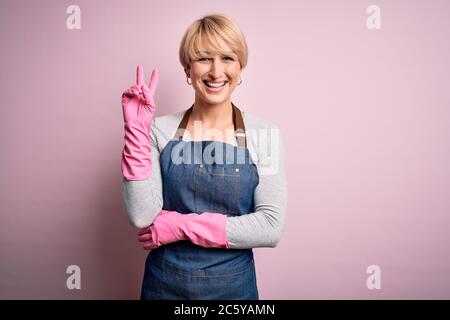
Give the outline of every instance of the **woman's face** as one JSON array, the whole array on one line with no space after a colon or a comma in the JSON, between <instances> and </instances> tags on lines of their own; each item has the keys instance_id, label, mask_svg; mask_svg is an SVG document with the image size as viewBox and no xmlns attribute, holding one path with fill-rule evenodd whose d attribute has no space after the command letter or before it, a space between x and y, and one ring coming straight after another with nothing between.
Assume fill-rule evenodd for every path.
<instances>
[{"instance_id":1,"label":"woman's face","mask_svg":"<svg viewBox=\"0 0 450 320\"><path fill-rule=\"evenodd\" d=\"M239 80L241 68L238 58L224 42L222 46L229 54L215 53L211 52L208 47L200 48L201 57L192 61L190 69L186 70L187 76L191 78L193 87L198 98L209 104L219 104L231 99L231 95L235 88Z\"/></svg>"}]
</instances>

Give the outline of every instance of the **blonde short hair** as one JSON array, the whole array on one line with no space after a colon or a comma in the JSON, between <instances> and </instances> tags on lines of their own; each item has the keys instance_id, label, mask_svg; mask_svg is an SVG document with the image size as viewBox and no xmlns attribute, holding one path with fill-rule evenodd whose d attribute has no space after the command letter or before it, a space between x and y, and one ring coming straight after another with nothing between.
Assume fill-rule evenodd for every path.
<instances>
[{"instance_id":1,"label":"blonde short hair","mask_svg":"<svg viewBox=\"0 0 450 320\"><path fill-rule=\"evenodd\" d=\"M225 54L226 52L220 45L218 40L221 39L227 44L238 57L242 70L247 65L248 55L248 49L245 38L243 34L235 22L228 18L222 15L215 14L206 16L193 22L186 31L181 41L179 52L180 62L184 69L189 69L192 60L200 58L198 51L202 44L207 45L218 53Z\"/></svg>"}]
</instances>

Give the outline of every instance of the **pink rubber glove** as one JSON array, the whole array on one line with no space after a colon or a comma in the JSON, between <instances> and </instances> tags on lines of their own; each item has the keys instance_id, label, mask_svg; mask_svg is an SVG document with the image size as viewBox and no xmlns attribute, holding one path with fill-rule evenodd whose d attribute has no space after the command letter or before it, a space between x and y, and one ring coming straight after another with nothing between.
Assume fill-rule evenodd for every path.
<instances>
[{"instance_id":1,"label":"pink rubber glove","mask_svg":"<svg viewBox=\"0 0 450 320\"><path fill-rule=\"evenodd\" d=\"M201 214L193 213L185 214L181 214L175 211L170 211L162 210L156 217L150 226L140 230L138 234L138 240L143 243L144 249L151 250L163 245L181 240L189 240L193 243L203 247L225 248L229 248L226 236L226 216L218 213L205 212Z\"/></svg>"},{"instance_id":2,"label":"pink rubber glove","mask_svg":"<svg viewBox=\"0 0 450 320\"><path fill-rule=\"evenodd\" d=\"M155 111L154 95L159 76L159 71L155 68L152 73L149 80L149 85L144 84L143 75L143 69L141 65L137 65L137 76L136 85L132 85L129 89L125 90L122 95L122 107L124 120L125 142L123 150L121 167L123 176L129 180L145 180L150 176L152 165L151 154L150 131L151 124Z\"/></svg>"}]
</instances>

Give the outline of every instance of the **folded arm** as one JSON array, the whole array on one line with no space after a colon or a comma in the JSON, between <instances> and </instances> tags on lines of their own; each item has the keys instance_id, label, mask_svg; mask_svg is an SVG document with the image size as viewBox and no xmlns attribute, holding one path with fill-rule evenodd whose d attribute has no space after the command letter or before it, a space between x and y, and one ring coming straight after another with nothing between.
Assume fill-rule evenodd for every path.
<instances>
[{"instance_id":1,"label":"folded arm","mask_svg":"<svg viewBox=\"0 0 450 320\"><path fill-rule=\"evenodd\" d=\"M227 217L223 214L208 212L200 214L195 213L183 214L173 211L162 211L157 217L152 226L142 229L139 233L139 240L144 243L144 248L151 249L161 245L181 240L190 240L194 243L206 247L211 247L237 249L243 249L259 247L275 247L280 240L285 219L287 206L287 184L284 164L283 145L280 136L275 149L272 145L270 156L263 153L259 154L258 169L260 181L254 193L255 212L239 216Z\"/></svg>"}]
</instances>

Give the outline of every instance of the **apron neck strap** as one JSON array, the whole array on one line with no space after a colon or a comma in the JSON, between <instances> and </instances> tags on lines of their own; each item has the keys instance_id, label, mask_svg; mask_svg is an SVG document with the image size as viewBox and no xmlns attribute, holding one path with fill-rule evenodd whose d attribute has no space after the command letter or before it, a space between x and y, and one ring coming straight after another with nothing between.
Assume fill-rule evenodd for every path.
<instances>
[{"instance_id":1,"label":"apron neck strap","mask_svg":"<svg viewBox=\"0 0 450 320\"><path fill-rule=\"evenodd\" d=\"M235 130L235 136L239 147L247 147L245 127L243 119L242 114L239 108L232 103L231 102L233 110L233 122ZM187 109L179 125L175 135L175 138L181 141L182 139L188 123L190 114L191 114L194 104L188 109Z\"/></svg>"}]
</instances>

